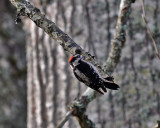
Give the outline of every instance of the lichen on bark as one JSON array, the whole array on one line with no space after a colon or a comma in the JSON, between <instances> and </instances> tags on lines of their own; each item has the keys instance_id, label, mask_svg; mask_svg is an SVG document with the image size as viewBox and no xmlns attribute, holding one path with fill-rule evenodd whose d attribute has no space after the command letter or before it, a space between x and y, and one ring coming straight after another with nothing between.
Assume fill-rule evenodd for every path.
<instances>
[{"instance_id":1,"label":"lichen on bark","mask_svg":"<svg viewBox=\"0 0 160 128\"><path fill-rule=\"evenodd\" d=\"M55 23L46 18L40 11L40 10L24 0L10 0L12 4L16 7L18 12L21 16L25 16L31 19L36 25L44 30L47 34L58 42L65 50L74 55L75 54L80 54L86 57L84 58L95 65L103 77L109 76L105 73L111 74L118 63L119 62L122 48L125 42L125 37L126 23L129 12L129 10L133 1L134 0L121 0L120 9L117 22L116 29L113 40L112 41L112 46L111 51L107 60L104 66L105 72L95 59L90 53L86 52L77 44L66 34L55 25ZM77 119L82 128L93 128L96 126L95 125L92 121L87 118L89 117L85 115L85 112L89 103L96 98L97 93L89 88L88 88L84 94L77 100L76 100L71 104L69 108L74 110L73 114Z\"/></svg>"},{"instance_id":2,"label":"lichen on bark","mask_svg":"<svg viewBox=\"0 0 160 128\"><path fill-rule=\"evenodd\" d=\"M57 26L56 27L55 23L45 17L46 16L42 14L40 10L32 5L28 2L24 0L22 0L18 1L18 2L14 0L10 0L13 5L17 8L17 13L21 15L21 16L25 16L31 19L36 25L44 30L49 36L57 41L64 49L65 50L74 55L75 54L80 54L86 57L85 58L85 59L90 62L97 67L97 68L100 73L104 78L108 77L108 76L104 71L100 65L99 65L95 59L95 57L91 55L91 54L87 52L83 49L76 43L65 33Z\"/></svg>"}]
</instances>

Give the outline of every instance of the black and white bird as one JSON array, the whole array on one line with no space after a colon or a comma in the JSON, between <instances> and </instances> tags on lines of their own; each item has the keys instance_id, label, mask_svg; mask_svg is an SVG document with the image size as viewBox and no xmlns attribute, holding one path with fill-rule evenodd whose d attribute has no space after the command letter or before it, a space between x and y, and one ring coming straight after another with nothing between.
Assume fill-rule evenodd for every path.
<instances>
[{"instance_id":1,"label":"black and white bird","mask_svg":"<svg viewBox=\"0 0 160 128\"><path fill-rule=\"evenodd\" d=\"M88 62L84 60L84 56L82 56L78 54L76 55L75 55L71 57L70 56L69 62L73 71L74 74L79 81L82 82L89 87L97 91L102 94L104 94L104 92L108 92L107 91L106 88L113 90L116 90L120 87L112 81L114 80L112 78L111 80L109 76L108 79L106 79L102 78L102 77L98 71L95 66ZM102 90L105 91L103 92L102 93Z\"/></svg>"}]
</instances>

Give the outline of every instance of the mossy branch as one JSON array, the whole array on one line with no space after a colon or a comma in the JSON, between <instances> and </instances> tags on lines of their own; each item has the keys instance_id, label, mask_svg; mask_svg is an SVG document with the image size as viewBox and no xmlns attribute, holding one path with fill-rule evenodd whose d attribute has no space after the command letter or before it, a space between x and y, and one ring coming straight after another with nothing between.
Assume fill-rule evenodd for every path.
<instances>
[{"instance_id":1,"label":"mossy branch","mask_svg":"<svg viewBox=\"0 0 160 128\"><path fill-rule=\"evenodd\" d=\"M107 60L104 65L104 68L106 73L111 75L116 67L120 60L121 52L123 47L125 43L125 31L127 27L127 25L126 23L128 18L129 12L130 7L131 9L131 4L135 2L134 0L121 0L119 14L118 13L118 18L117 22L116 29L113 40L112 39L111 45L112 43L111 51ZM82 110L79 110L80 114L78 115L84 115L86 109L83 109L88 107L86 106L93 100L96 98L97 94L95 91L89 88L88 88L80 98L80 100L75 100L78 102L73 102L71 106L72 106L72 110L74 108L79 109L83 108ZM92 125L87 125L84 127L81 124L83 122L85 122L85 120L83 120L79 121L80 124L82 128L90 128L94 128L96 126ZM83 97L85 97L85 101L81 99L83 99ZM87 97L86 94L89 94ZM82 107L77 107L77 106L81 106ZM90 102L86 102L87 101L88 101ZM80 118L79 116L78 118Z\"/></svg>"},{"instance_id":2,"label":"mossy branch","mask_svg":"<svg viewBox=\"0 0 160 128\"><path fill-rule=\"evenodd\" d=\"M52 38L56 40L65 50L74 55L75 54L80 54L84 56L85 56L86 60L90 62L95 65L103 77L108 77L107 73L111 74L119 62L122 48L125 42L125 38L126 22L129 14L129 10L134 0L121 0L120 8L116 27L116 31L114 35L114 39L112 41L112 46L111 51L107 60L104 66L105 71L99 66L97 62L92 55L87 52L86 52L77 44L66 34L55 25L55 23L48 19L41 13L39 9L35 7L28 2L24 0L10 0L10 1L17 9L17 18L20 18L20 16L25 16L31 19L37 26L41 28ZM88 88L80 98L80 99L76 100L71 104L69 108L73 111L72 115L76 117L79 123L82 128L94 128L95 124L90 120L88 118L85 114L85 112L89 103L95 99L97 94L96 92L89 88ZM16 21L20 21L19 19Z\"/></svg>"},{"instance_id":3,"label":"mossy branch","mask_svg":"<svg viewBox=\"0 0 160 128\"><path fill-rule=\"evenodd\" d=\"M17 17L16 21L21 21L20 18L20 16L25 16L31 19L36 25L44 30L49 36L57 41L64 49L65 50L74 55L76 54L80 54L86 57L85 58L85 59L90 62L97 67L98 70L104 78L108 77L108 76L104 71L100 65L99 65L95 59L91 54L87 52L83 49L76 43L65 33L53 22L45 17L45 15L43 15L39 9L35 7L25 0L10 0L10 1L17 9Z\"/></svg>"},{"instance_id":4,"label":"mossy branch","mask_svg":"<svg viewBox=\"0 0 160 128\"><path fill-rule=\"evenodd\" d=\"M111 48L111 53L110 51L109 56L107 60L104 65L104 69L106 73L111 74L112 74L118 63L119 63L122 49L125 43L125 31L127 28L127 22L126 24L129 15L129 11L131 7L131 4L135 1L131 0L121 0L119 14L118 13L118 18L116 28L113 39L111 42L112 47Z\"/></svg>"}]
</instances>

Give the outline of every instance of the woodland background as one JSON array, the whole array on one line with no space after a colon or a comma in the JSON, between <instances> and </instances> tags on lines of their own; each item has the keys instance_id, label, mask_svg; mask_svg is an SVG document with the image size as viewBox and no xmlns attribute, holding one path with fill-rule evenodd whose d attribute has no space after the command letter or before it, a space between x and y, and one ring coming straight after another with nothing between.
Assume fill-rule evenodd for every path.
<instances>
[{"instance_id":1,"label":"woodland background","mask_svg":"<svg viewBox=\"0 0 160 128\"><path fill-rule=\"evenodd\" d=\"M64 116L67 111L67 107L74 99L78 97L86 90L86 86L80 83L73 75L68 63L68 57L72 55L66 53L59 45L40 29L35 26L29 19L23 18L23 23L15 25L16 10L8 0L0 0L0 87L0 128L28 128L54 128ZM104 96L98 97L88 105L87 113L90 119L95 123L97 128L151 128L160 118L160 61L156 58L153 45L148 35L143 21L141 15L142 15L141 2L137 0L132 6L127 24L126 43L122 50L122 54L120 62L114 71L113 75L117 84L121 87L119 91L109 91ZM29 1L37 7L50 19L82 47L94 55L100 64L103 64L108 56L110 49L117 18L119 8L120 0L34 0ZM157 43L157 48L160 49L160 0L144 0L147 21L154 38ZM66 128L75 128L79 127L75 119L71 118L65 125Z\"/></svg>"}]
</instances>

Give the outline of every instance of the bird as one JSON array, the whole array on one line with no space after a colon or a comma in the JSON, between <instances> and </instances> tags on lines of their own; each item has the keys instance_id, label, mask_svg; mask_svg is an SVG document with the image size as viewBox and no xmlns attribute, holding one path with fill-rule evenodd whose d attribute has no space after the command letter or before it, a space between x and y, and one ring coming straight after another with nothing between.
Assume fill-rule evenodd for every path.
<instances>
[{"instance_id":1,"label":"bird","mask_svg":"<svg viewBox=\"0 0 160 128\"><path fill-rule=\"evenodd\" d=\"M107 89L106 88L113 90L118 90L120 86L115 83L114 82L112 77L103 78L95 66L89 62L85 60L85 57L79 54L77 54L72 56L69 59L69 63L72 69L75 76L78 80L86 85L92 89L95 90L101 94L103 94L107 92ZM102 91L103 89L103 93Z\"/></svg>"}]
</instances>

